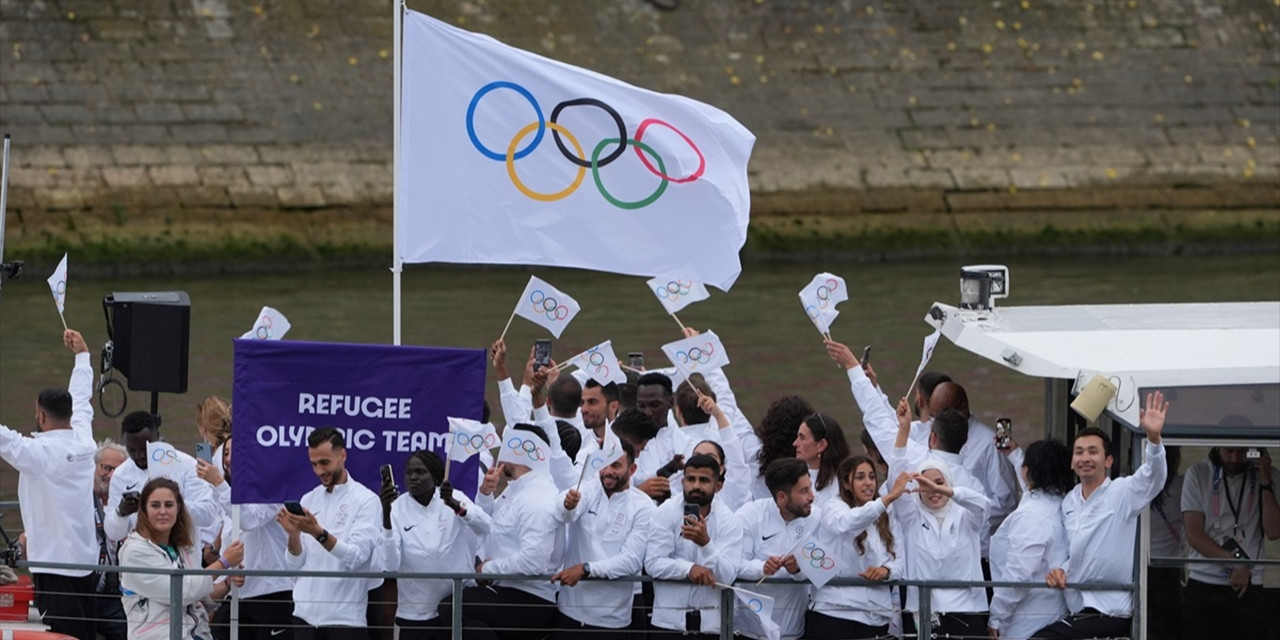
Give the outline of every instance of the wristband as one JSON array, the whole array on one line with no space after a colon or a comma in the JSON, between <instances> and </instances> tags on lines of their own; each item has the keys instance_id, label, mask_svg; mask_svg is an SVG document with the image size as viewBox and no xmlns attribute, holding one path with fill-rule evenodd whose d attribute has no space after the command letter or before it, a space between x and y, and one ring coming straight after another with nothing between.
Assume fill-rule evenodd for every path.
<instances>
[{"instance_id":1,"label":"wristband","mask_svg":"<svg viewBox=\"0 0 1280 640\"><path fill-rule=\"evenodd\" d=\"M225 569L230 569L231 567L230 562L222 555L218 555L218 561L222 564Z\"/></svg>"}]
</instances>

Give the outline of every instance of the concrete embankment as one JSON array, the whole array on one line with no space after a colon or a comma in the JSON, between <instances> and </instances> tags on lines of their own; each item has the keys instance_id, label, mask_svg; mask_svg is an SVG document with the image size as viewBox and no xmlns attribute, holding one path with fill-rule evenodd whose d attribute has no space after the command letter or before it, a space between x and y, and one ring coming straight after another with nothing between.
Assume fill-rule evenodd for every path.
<instances>
[{"instance_id":1,"label":"concrete embankment","mask_svg":"<svg viewBox=\"0 0 1280 640\"><path fill-rule=\"evenodd\" d=\"M815 251L873 258L976 251L1163 251L1280 248L1280 3L1276 0L1009 0L997 3L952 1L697 0L664 11L643 0L435 0L410 7L530 50L653 89L705 100L733 114L759 136L749 171L753 195L752 253L810 255ZM381 0L0 0L0 128L14 135L7 253L45 261L69 247L93 263L148 259L206 261L387 256L390 251L391 155L391 8Z\"/></svg>"}]
</instances>

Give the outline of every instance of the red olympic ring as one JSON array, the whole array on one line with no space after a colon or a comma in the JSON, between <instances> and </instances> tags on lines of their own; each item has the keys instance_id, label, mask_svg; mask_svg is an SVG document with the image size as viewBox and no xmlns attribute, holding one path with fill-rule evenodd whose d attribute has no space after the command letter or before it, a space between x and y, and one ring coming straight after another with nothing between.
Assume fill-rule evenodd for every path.
<instances>
[{"instance_id":1,"label":"red olympic ring","mask_svg":"<svg viewBox=\"0 0 1280 640\"><path fill-rule=\"evenodd\" d=\"M637 143L641 142L649 125L654 124L664 126L679 135L693 150L699 158L699 166L693 173L684 178L678 179L668 176L653 165L638 146L634 150L647 169L657 176L671 182L678 183L686 183L695 181L702 176L706 167L706 160L697 145L684 133L670 124L662 120L654 118L649 118L641 122L636 132L635 139Z\"/></svg>"}]
</instances>

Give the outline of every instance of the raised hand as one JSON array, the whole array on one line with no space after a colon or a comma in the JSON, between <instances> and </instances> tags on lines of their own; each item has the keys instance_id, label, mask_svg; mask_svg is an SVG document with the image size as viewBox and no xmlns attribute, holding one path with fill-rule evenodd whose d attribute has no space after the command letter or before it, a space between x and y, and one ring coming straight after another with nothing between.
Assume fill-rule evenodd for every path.
<instances>
[{"instance_id":1,"label":"raised hand","mask_svg":"<svg viewBox=\"0 0 1280 640\"><path fill-rule=\"evenodd\" d=\"M1160 390L1147 394L1145 406L1140 412L1140 426L1146 434L1149 441L1154 444L1159 444L1161 440L1161 434L1165 424L1166 416L1169 404Z\"/></svg>"},{"instance_id":2,"label":"raised hand","mask_svg":"<svg viewBox=\"0 0 1280 640\"><path fill-rule=\"evenodd\" d=\"M823 341L827 351L832 360L843 367L847 370L859 366L859 361L849 348L844 344L833 340L828 339Z\"/></svg>"}]
</instances>

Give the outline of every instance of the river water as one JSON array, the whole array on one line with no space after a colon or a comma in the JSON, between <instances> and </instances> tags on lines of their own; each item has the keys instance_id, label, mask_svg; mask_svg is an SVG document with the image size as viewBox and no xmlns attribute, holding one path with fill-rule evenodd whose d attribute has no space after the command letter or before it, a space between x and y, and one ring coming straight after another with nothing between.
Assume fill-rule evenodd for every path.
<instances>
[{"instance_id":1,"label":"river water","mask_svg":"<svg viewBox=\"0 0 1280 640\"><path fill-rule=\"evenodd\" d=\"M833 327L833 337L858 350L869 344L882 385L892 397L903 393L918 362L921 340L931 329L921 320L933 301L957 302L959 260L891 263L748 263L732 291L693 305L678 315L690 327L715 329L733 361L726 371L749 418L757 422L771 398L797 393L842 422L852 437L860 427L844 376L827 357L819 336L804 314L795 294L820 270L845 277L851 293ZM93 350L95 366L107 333L100 300L111 292L185 290L192 301L189 390L185 395L161 395L160 407L167 439L187 449L194 440L194 406L207 394L229 395L232 385L232 339L249 330L263 304L277 308L292 321L288 339L389 344L392 336L392 282L386 268L311 270L281 274L125 279L77 279L72 255L66 316L68 324L83 331ZM1280 256L1249 255L1205 257L1020 259L1010 262L1012 294L1005 305L1275 300L1280 297ZM529 275L529 268L408 266L403 279L403 344L485 348L499 335ZM32 273L0 290L0 423L27 431L33 424L33 400L42 386L65 385L72 360L60 342L61 325L42 274ZM555 345L554 356L561 360L606 339L612 339L616 352L645 351L649 364L664 364L659 345L680 338L679 329L638 278L576 270L534 269L535 273L577 299L584 309ZM968 388L974 412L990 425L998 415L1013 418L1018 439L1025 442L1041 434L1043 382L1005 370L942 341L930 368L948 371ZM517 317L506 337L513 353L525 353L534 339L547 336L543 330ZM94 425L99 438L118 433L118 422L99 413ZM130 410L148 407L149 395L133 391L127 402ZM490 404L497 408L495 385L489 384ZM12 499L12 485L5 481L3 499ZM523 358L513 357L512 370L519 371Z\"/></svg>"}]
</instances>

